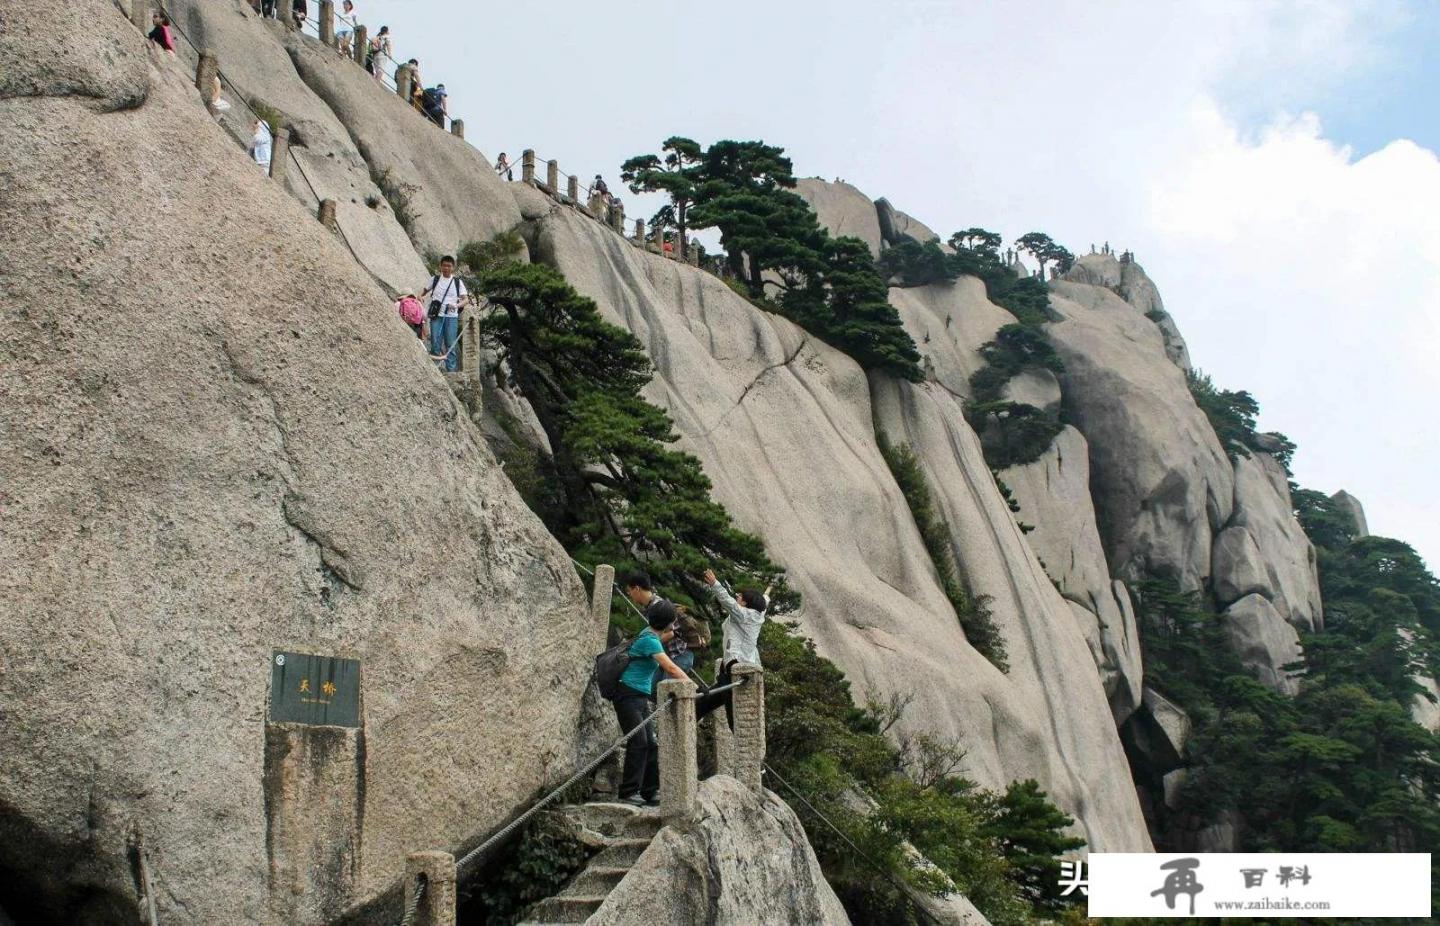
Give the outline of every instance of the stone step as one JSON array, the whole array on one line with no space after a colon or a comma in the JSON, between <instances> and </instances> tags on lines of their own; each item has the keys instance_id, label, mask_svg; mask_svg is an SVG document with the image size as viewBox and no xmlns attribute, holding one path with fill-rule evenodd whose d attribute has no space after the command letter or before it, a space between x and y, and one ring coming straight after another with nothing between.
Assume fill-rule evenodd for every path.
<instances>
[{"instance_id":1,"label":"stone step","mask_svg":"<svg viewBox=\"0 0 1440 926\"><path fill-rule=\"evenodd\" d=\"M557 896L606 896L624 877L631 869L627 866L609 866L592 864L572 879Z\"/></svg>"},{"instance_id":2,"label":"stone step","mask_svg":"<svg viewBox=\"0 0 1440 926\"><path fill-rule=\"evenodd\" d=\"M528 911L526 921L544 924L582 924L597 910L604 900L603 896L587 895L557 895L541 901Z\"/></svg>"},{"instance_id":3,"label":"stone step","mask_svg":"<svg viewBox=\"0 0 1440 926\"><path fill-rule=\"evenodd\" d=\"M582 841L593 846L605 846L613 839L628 837L652 837L660 829L662 822L658 808L640 807L622 803L597 802L592 803L562 806L555 811L564 818Z\"/></svg>"},{"instance_id":4,"label":"stone step","mask_svg":"<svg viewBox=\"0 0 1440 926\"><path fill-rule=\"evenodd\" d=\"M646 838L623 838L614 840L591 860L590 865L600 867L621 867L630 868L649 845L651 840Z\"/></svg>"}]
</instances>

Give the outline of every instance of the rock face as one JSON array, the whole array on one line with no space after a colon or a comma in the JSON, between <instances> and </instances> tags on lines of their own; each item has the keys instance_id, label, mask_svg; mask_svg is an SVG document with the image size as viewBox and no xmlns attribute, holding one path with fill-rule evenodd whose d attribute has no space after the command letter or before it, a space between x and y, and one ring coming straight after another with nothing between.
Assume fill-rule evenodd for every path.
<instances>
[{"instance_id":1,"label":"rock face","mask_svg":"<svg viewBox=\"0 0 1440 926\"><path fill-rule=\"evenodd\" d=\"M377 84L365 71L311 43L295 40L288 44L296 72L345 127L380 188L395 207L398 216L420 253L451 253L470 241L485 241L521 222L520 212L505 183L495 174L487 157L476 148L422 118L394 93L377 92Z\"/></svg>"},{"instance_id":2,"label":"rock face","mask_svg":"<svg viewBox=\"0 0 1440 926\"><path fill-rule=\"evenodd\" d=\"M1078 257L1071 268L1062 278L1067 281L1106 288L1114 292L1159 328L1167 356L1175 365L1188 372L1191 366L1187 345L1172 318L1165 309L1157 288L1140 265L1132 261L1120 262L1112 254L1089 254Z\"/></svg>"},{"instance_id":3,"label":"rock face","mask_svg":"<svg viewBox=\"0 0 1440 926\"><path fill-rule=\"evenodd\" d=\"M915 287L891 287L888 300L895 306L904 326L924 358L927 375L951 392L966 399L971 396L970 377L986 364L978 351L979 347L992 339L1002 326L1016 322L1012 314L988 301L983 282L973 277L962 277L951 283L938 283Z\"/></svg>"},{"instance_id":4,"label":"rock face","mask_svg":"<svg viewBox=\"0 0 1440 926\"><path fill-rule=\"evenodd\" d=\"M168 63L152 69L140 34L109 1L40 6L3 3L8 35L77 33L48 55L10 54L5 91L0 283L0 433L0 654L0 903L25 922L136 922L131 836L145 838L162 922L299 922L330 918L393 887L416 846L452 847L508 818L547 776L574 764L576 711L603 633L585 618L583 591L563 552L524 506L380 289L296 200L264 177L203 110L194 88ZM296 913L315 899L272 893L284 861L269 852L263 768L271 648L347 654L363 661L365 738L361 840L327 908Z\"/></svg>"},{"instance_id":5,"label":"rock face","mask_svg":"<svg viewBox=\"0 0 1440 926\"><path fill-rule=\"evenodd\" d=\"M1006 401L1030 405L1052 416L1058 414L1061 405L1062 395L1058 379L1054 373L1045 369L1027 369L1013 376L1001 390L1001 398Z\"/></svg>"},{"instance_id":6,"label":"rock face","mask_svg":"<svg viewBox=\"0 0 1440 926\"><path fill-rule=\"evenodd\" d=\"M1114 575L1132 581L1150 574L1174 577L1184 589L1200 589L1211 574L1211 538L1232 515L1235 490L1233 468L1209 424L1189 394L1183 372L1169 361L1157 327L1108 288L1060 280L1052 285L1052 308L1062 317L1046 329L1066 368L1061 378L1066 413L1090 443L1092 497Z\"/></svg>"},{"instance_id":7,"label":"rock face","mask_svg":"<svg viewBox=\"0 0 1440 926\"><path fill-rule=\"evenodd\" d=\"M249 141L253 107L279 112L291 130L291 149L297 163L286 164L286 187L313 212L321 199L334 200L339 227L358 259L392 291L412 291L426 275L425 265L413 248L346 129L327 106L299 78L290 55L339 60L312 38L256 14L249 4L238 0L176 0L167 6L177 27L199 47L215 49L226 80L222 94L232 107L220 120L238 137ZM177 49L189 67L193 66L191 45L180 39Z\"/></svg>"},{"instance_id":8,"label":"rock face","mask_svg":"<svg viewBox=\"0 0 1440 926\"><path fill-rule=\"evenodd\" d=\"M1248 595L1231 605L1224 613L1225 626L1235 650L1244 665L1253 672L1263 683L1279 692L1292 695L1298 692L1298 681L1282 670L1283 665L1300 660L1301 650L1296 631L1267 598L1258 593Z\"/></svg>"},{"instance_id":9,"label":"rock face","mask_svg":"<svg viewBox=\"0 0 1440 926\"><path fill-rule=\"evenodd\" d=\"M997 490L954 396L937 384L869 383L854 362L782 319L760 312L712 276L636 249L622 237L571 210L557 210L527 232L535 259L554 265L608 317L635 333L657 367L649 398L671 411L684 448L698 455L719 499L743 528L761 535L806 598L801 627L850 677L858 695L915 694L906 724L962 743L968 750L966 774L991 787L1034 776L1082 825L1092 848L1144 850L1149 844L1124 759L1084 637L1068 608L1030 552ZM875 443L875 420L897 440L910 440L920 454L950 522L962 568L977 593L990 595L1010 651L1011 673L1002 675L969 646L937 581L909 511ZM826 478L813 478L822 460Z\"/></svg>"},{"instance_id":10,"label":"rock face","mask_svg":"<svg viewBox=\"0 0 1440 926\"><path fill-rule=\"evenodd\" d=\"M834 183L815 178L798 179L794 191L808 202L817 215L821 226L829 230L833 237L848 236L858 238L866 243L874 256L879 257L883 239L875 204L866 194L848 183Z\"/></svg>"},{"instance_id":11,"label":"rock face","mask_svg":"<svg viewBox=\"0 0 1440 926\"><path fill-rule=\"evenodd\" d=\"M1324 624L1314 549L1294 515L1288 485L1278 489L1272 473L1284 478L1283 468L1269 455L1257 452L1234 459L1235 493L1232 520L1216 538L1212 560L1213 587L1218 603L1224 606L1253 593L1266 597L1281 616L1300 629L1313 630Z\"/></svg>"},{"instance_id":12,"label":"rock face","mask_svg":"<svg viewBox=\"0 0 1440 926\"><path fill-rule=\"evenodd\" d=\"M667 923L679 926L788 926L799 923L821 926L849 926L849 918L822 873L798 819L786 803L767 791L760 796L732 778L716 775L699 786L699 809L694 823L664 827L587 923L593 926L629 926L636 923Z\"/></svg>"},{"instance_id":13,"label":"rock face","mask_svg":"<svg viewBox=\"0 0 1440 926\"><path fill-rule=\"evenodd\" d=\"M1361 538L1369 536L1368 527L1363 507L1360 500L1343 489L1331 496L1331 499L1341 511L1345 512L1350 519L1356 537Z\"/></svg>"},{"instance_id":14,"label":"rock face","mask_svg":"<svg viewBox=\"0 0 1440 926\"><path fill-rule=\"evenodd\" d=\"M931 241L939 242L939 236L925 224L892 206L887 199L881 198L874 202L882 240L887 244L892 246L908 240L922 245ZM948 244L940 243L941 248L947 252L954 251Z\"/></svg>"},{"instance_id":15,"label":"rock face","mask_svg":"<svg viewBox=\"0 0 1440 926\"><path fill-rule=\"evenodd\" d=\"M1089 447L1081 432L1067 424L1039 461L1009 468L1000 474L1021 507L1018 517L1036 528L1025 537L1077 617L1102 681L1118 726L1139 703L1142 672L1140 645L1131 598L1123 583L1111 579L1101 545L1089 492L1090 480Z\"/></svg>"}]
</instances>

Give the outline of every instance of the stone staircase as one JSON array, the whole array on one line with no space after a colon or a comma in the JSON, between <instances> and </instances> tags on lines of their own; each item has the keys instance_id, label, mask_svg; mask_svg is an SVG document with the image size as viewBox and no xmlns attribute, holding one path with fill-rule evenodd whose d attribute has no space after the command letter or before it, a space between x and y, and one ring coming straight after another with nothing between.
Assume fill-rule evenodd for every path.
<instances>
[{"instance_id":1,"label":"stone staircase","mask_svg":"<svg viewBox=\"0 0 1440 926\"><path fill-rule=\"evenodd\" d=\"M600 850L558 893L532 906L519 926L536 926L540 924L584 924L627 874L662 826L659 808L640 808L618 803L590 803L560 807L554 812L561 815L582 842Z\"/></svg>"}]
</instances>

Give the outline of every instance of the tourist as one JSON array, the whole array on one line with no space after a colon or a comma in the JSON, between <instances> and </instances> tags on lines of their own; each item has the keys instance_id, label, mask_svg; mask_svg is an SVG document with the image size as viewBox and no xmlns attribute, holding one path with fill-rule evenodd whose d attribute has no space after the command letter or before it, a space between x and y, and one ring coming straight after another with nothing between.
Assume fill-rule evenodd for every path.
<instances>
[{"instance_id":1,"label":"tourist","mask_svg":"<svg viewBox=\"0 0 1440 926\"><path fill-rule=\"evenodd\" d=\"M592 186L592 191L602 197L603 200L608 203L611 197L608 187L600 174L596 174Z\"/></svg>"},{"instance_id":2,"label":"tourist","mask_svg":"<svg viewBox=\"0 0 1440 926\"><path fill-rule=\"evenodd\" d=\"M498 157L495 166L496 174L503 174L507 181L513 182L513 172L511 165L505 152L501 152Z\"/></svg>"},{"instance_id":3,"label":"tourist","mask_svg":"<svg viewBox=\"0 0 1440 926\"><path fill-rule=\"evenodd\" d=\"M248 146L248 150L255 162L268 173L271 165L273 139L270 128L265 121L257 118L254 122L252 128L252 138Z\"/></svg>"},{"instance_id":4,"label":"tourist","mask_svg":"<svg viewBox=\"0 0 1440 926\"><path fill-rule=\"evenodd\" d=\"M444 84L440 83L433 87L423 91L422 99L423 113L440 128L445 128L445 121L448 114L448 96Z\"/></svg>"},{"instance_id":5,"label":"tourist","mask_svg":"<svg viewBox=\"0 0 1440 926\"><path fill-rule=\"evenodd\" d=\"M222 97L222 85L218 74L212 82L212 90L210 102L210 106L218 118L220 113L227 111L231 108L231 104Z\"/></svg>"},{"instance_id":6,"label":"tourist","mask_svg":"<svg viewBox=\"0 0 1440 926\"><path fill-rule=\"evenodd\" d=\"M292 17L294 25L296 29L302 29L304 24L308 19L308 11L307 0L292 0Z\"/></svg>"},{"instance_id":7,"label":"tourist","mask_svg":"<svg viewBox=\"0 0 1440 926\"><path fill-rule=\"evenodd\" d=\"M396 309L401 318L414 332L423 343L425 339L425 330L426 314L424 306L413 294L405 294L396 303Z\"/></svg>"},{"instance_id":8,"label":"tourist","mask_svg":"<svg viewBox=\"0 0 1440 926\"><path fill-rule=\"evenodd\" d=\"M685 674L664 652L664 634L673 633L674 607L658 608L647 620L648 625L636 638L627 651L630 661L620 679L620 695L613 700L618 724L627 735L643 724L646 730L627 739L621 782L618 791L619 801L639 806L658 805L659 779L658 743L653 725L643 722L653 710L652 702L657 674L663 673L672 678L685 679Z\"/></svg>"},{"instance_id":9,"label":"tourist","mask_svg":"<svg viewBox=\"0 0 1440 926\"><path fill-rule=\"evenodd\" d=\"M388 25L383 25L377 34L369 41L365 61L365 69L379 81L384 71L383 61L390 58L393 45Z\"/></svg>"},{"instance_id":10,"label":"tourist","mask_svg":"<svg viewBox=\"0 0 1440 926\"><path fill-rule=\"evenodd\" d=\"M715 687L722 687L731 683L733 667L738 664L761 667L757 641L769 606L765 594L753 588L741 589L734 598L719 581L712 570L705 570L703 581L727 615L722 627L722 667L716 678ZM731 708L731 690L716 695L704 694L697 701L697 717L703 717L722 705L726 708L727 720L733 730L733 716Z\"/></svg>"},{"instance_id":11,"label":"tourist","mask_svg":"<svg viewBox=\"0 0 1440 926\"><path fill-rule=\"evenodd\" d=\"M621 585L628 599L639 608L648 621L652 614L666 608L674 610L674 605L654 592L651 577L644 571L634 570L622 577ZM665 649L667 656L685 672L689 672L693 666L695 657L689 650L687 642L677 626L675 634L666 642ZM675 617L679 616L676 610Z\"/></svg>"},{"instance_id":12,"label":"tourist","mask_svg":"<svg viewBox=\"0 0 1440 926\"><path fill-rule=\"evenodd\" d=\"M278 18L278 14L277 10L278 4L277 0L262 0L261 7L261 15L265 18Z\"/></svg>"},{"instance_id":13,"label":"tourist","mask_svg":"<svg viewBox=\"0 0 1440 926\"><path fill-rule=\"evenodd\" d=\"M353 55L352 45L354 34L354 29L358 23L358 15L352 0L343 0L342 9L338 16L342 28L337 31L336 35L338 52L348 57Z\"/></svg>"},{"instance_id":14,"label":"tourist","mask_svg":"<svg viewBox=\"0 0 1440 926\"><path fill-rule=\"evenodd\" d=\"M174 57L176 53L175 44L171 28L171 22L165 14L157 12L152 15L152 30L147 34L150 41Z\"/></svg>"},{"instance_id":15,"label":"tourist","mask_svg":"<svg viewBox=\"0 0 1440 926\"><path fill-rule=\"evenodd\" d=\"M422 292L420 300L428 306L427 313L430 325L430 350L432 357L438 360L443 358L443 366L448 373L458 371L459 358L452 349L458 338L460 308L467 296L465 285L455 274L455 259L448 255L440 260L439 270Z\"/></svg>"}]
</instances>

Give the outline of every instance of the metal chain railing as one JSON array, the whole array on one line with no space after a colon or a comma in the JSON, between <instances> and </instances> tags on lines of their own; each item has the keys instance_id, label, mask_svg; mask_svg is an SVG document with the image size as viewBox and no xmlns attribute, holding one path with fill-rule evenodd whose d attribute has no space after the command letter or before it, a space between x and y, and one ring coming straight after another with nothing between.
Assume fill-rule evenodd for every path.
<instances>
[{"instance_id":1,"label":"metal chain railing","mask_svg":"<svg viewBox=\"0 0 1440 926\"><path fill-rule=\"evenodd\" d=\"M411 926L415 916L426 892L429 882L424 874L417 875L416 886L399 922L399 926Z\"/></svg>"}]
</instances>

